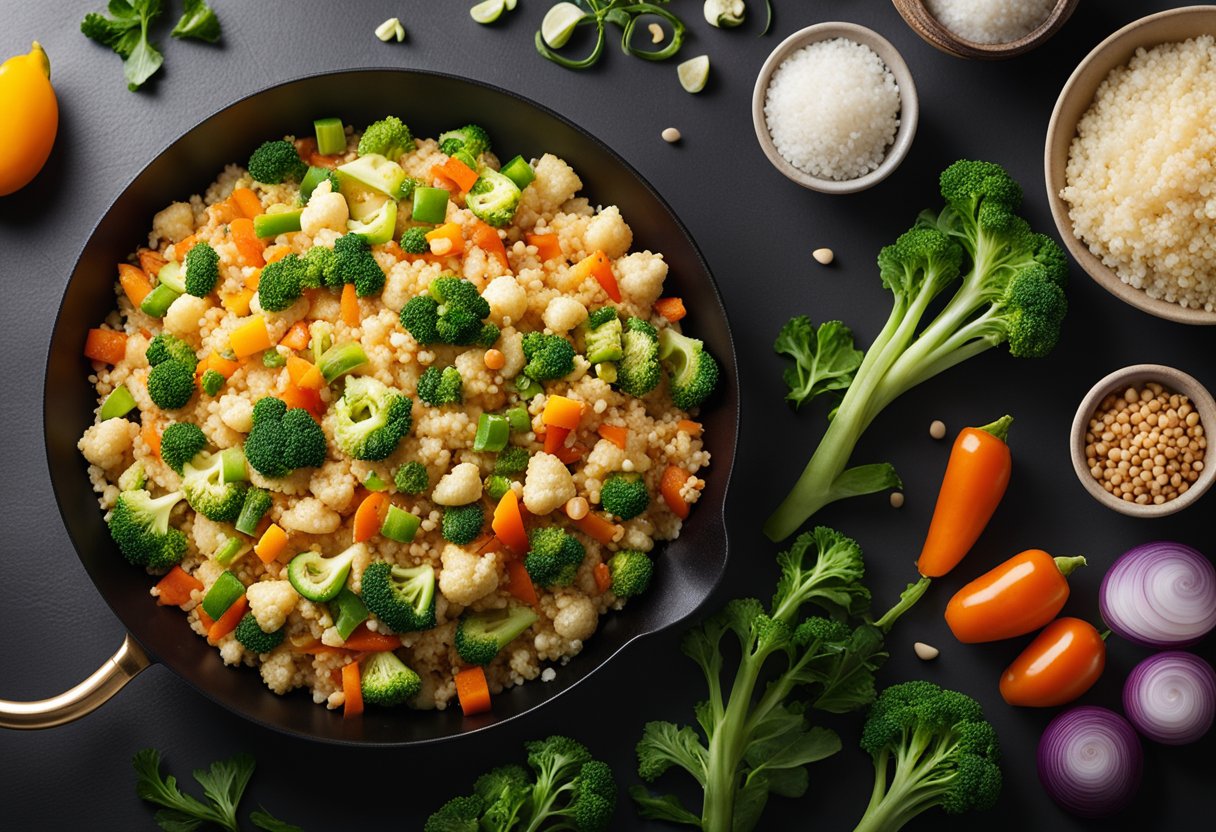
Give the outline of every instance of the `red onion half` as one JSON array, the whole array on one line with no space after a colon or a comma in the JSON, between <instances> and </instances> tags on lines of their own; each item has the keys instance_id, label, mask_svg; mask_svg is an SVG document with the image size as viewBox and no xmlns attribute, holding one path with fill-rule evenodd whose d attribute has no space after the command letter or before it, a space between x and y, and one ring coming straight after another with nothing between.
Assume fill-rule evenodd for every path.
<instances>
[{"instance_id":1,"label":"red onion half","mask_svg":"<svg viewBox=\"0 0 1216 832\"><path fill-rule=\"evenodd\" d=\"M1130 722L1147 738L1169 745L1181 745L1196 742L1211 728L1216 712L1216 671L1202 658L1186 652L1168 651L1151 656L1136 666L1127 677L1123 692L1124 709Z\"/></svg>"},{"instance_id":2,"label":"red onion half","mask_svg":"<svg viewBox=\"0 0 1216 832\"><path fill-rule=\"evenodd\" d=\"M1098 706L1080 706L1061 713L1046 728L1040 740L1037 753L1038 773L1045 790L1061 806L1072 813L1084 817L1106 817L1124 808L1133 800L1140 784L1143 762L1141 744L1131 724L1115 712Z\"/></svg>"},{"instance_id":3,"label":"red onion half","mask_svg":"<svg viewBox=\"0 0 1216 832\"><path fill-rule=\"evenodd\" d=\"M1195 643L1216 626L1216 569L1208 559L1191 547L1176 542L1158 541L1135 547L1116 560L1103 579L1100 590L1101 617L1113 632L1124 639L1150 647L1179 647Z\"/></svg>"}]
</instances>

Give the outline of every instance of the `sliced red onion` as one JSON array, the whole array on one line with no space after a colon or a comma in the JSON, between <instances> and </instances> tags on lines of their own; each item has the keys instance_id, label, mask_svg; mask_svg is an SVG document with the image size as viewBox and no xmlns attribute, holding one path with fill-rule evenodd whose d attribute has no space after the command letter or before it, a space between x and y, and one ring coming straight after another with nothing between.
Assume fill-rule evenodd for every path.
<instances>
[{"instance_id":1,"label":"sliced red onion","mask_svg":"<svg viewBox=\"0 0 1216 832\"><path fill-rule=\"evenodd\" d=\"M1038 773L1045 790L1061 806L1071 813L1084 817L1105 817L1121 810L1132 801L1140 785L1143 761L1141 744L1131 724L1115 712L1098 706L1080 706L1061 713L1046 728L1040 740L1037 753Z\"/></svg>"},{"instance_id":2,"label":"sliced red onion","mask_svg":"<svg viewBox=\"0 0 1216 832\"><path fill-rule=\"evenodd\" d=\"M1191 547L1176 542L1158 541L1135 547L1116 560L1103 579L1100 591L1101 614L1108 627L1117 635L1132 642L1153 647L1180 647L1195 643L1216 626L1216 569L1208 559Z\"/></svg>"},{"instance_id":3,"label":"sliced red onion","mask_svg":"<svg viewBox=\"0 0 1216 832\"><path fill-rule=\"evenodd\" d=\"M1167 651L1149 657L1136 666L1128 676L1123 693L1124 708L1129 720L1145 737L1164 744L1179 745L1192 743L1204 736L1211 727L1216 713L1216 671L1203 659L1188 652Z\"/></svg>"}]
</instances>

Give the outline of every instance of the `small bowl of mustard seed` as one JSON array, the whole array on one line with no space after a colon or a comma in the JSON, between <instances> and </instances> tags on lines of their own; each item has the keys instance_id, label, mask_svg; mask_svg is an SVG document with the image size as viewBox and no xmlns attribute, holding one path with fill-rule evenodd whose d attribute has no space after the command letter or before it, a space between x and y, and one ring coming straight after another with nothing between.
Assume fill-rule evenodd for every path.
<instances>
[{"instance_id":1,"label":"small bowl of mustard seed","mask_svg":"<svg viewBox=\"0 0 1216 832\"><path fill-rule=\"evenodd\" d=\"M1074 469L1083 486L1095 499L1118 512L1134 517L1160 517L1175 513L1199 499L1216 477L1216 464L1208 464L1206 427L1216 426L1216 400L1194 377L1166 365L1140 364L1117 370L1096 383L1079 405L1072 426L1071 453Z\"/></svg>"}]
</instances>

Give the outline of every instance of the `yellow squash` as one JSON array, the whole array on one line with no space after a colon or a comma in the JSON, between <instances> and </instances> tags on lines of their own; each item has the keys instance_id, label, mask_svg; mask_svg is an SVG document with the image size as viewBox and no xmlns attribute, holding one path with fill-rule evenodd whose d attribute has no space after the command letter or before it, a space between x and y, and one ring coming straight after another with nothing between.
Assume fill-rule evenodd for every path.
<instances>
[{"instance_id":1,"label":"yellow squash","mask_svg":"<svg viewBox=\"0 0 1216 832\"><path fill-rule=\"evenodd\" d=\"M35 41L29 54L12 57L0 66L0 196L11 194L28 184L42 168L51 152L58 126L58 104L50 79L50 63L41 45Z\"/></svg>"}]
</instances>

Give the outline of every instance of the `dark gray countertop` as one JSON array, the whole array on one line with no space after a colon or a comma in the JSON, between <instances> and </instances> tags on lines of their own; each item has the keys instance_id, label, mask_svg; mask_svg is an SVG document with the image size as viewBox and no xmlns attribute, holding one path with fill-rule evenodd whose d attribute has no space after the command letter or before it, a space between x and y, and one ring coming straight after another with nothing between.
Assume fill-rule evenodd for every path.
<instances>
[{"instance_id":1,"label":"dark gray countertop","mask_svg":"<svg viewBox=\"0 0 1216 832\"><path fill-rule=\"evenodd\" d=\"M102 0L33 4L1 1L0 57L23 52L38 38L49 52L61 109L61 132L48 168L31 188L0 201L0 245L8 301L0 307L0 342L12 360L0 409L9 466L0 483L5 535L0 571L7 589L0 613L0 697L19 699L57 694L92 672L121 643L122 629L79 566L56 512L41 444L42 361L66 276L97 217L149 158L198 120L251 91L307 73L358 66L426 67L488 81L536 99L579 123L621 153L667 198L697 239L721 287L734 326L743 392L743 429L728 511L733 556L718 602L735 593L771 594L777 570L759 524L792 481L823 430L822 411L793 414L781 403L780 365L769 349L776 330L792 311L849 321L864 345L890 309L872 263L877 250L911 224L918 209L936 204L936 172L959 156L986 157L1005 164L1027 188L1027 214L1038 228L1052 229L1042 187L1042 146L1050 109L1071 68L1103 37L1136 16L1177 4L1142 0L1087 1L1054 41L1029 56L996 65L947 58L920 41L882 0L778 1L774 32L761 40L757 21L729 33L709 28L693 0L674 4L690 26L683 57L709 52L715 68L706 92L691 98L678 85L673 64L643 63L610 47L597 70L575 75L537 57L531 39L549 2L527 0L492 27L477 26L466 15L471 1L260 4L215 0L226 34L219 48L159 38L167 63L145 92L126 92L119 59L78 34L78 21ZM943 625L941 611L955 588L1007 556L1029 547L1089 555L1092 566L1075 576L1067 612L1096 620L1096 590L1106 564L1133 544L1167 535L1211 551L1210 496L1180 517L1145 523L1113 514L1089 500L1071 473L1066 438L1074 407L1091 384L1110 369L1144 360L1173 364L1213 385L1216 332L1161 322L1125 307L1075 269L1070 318L1059 351L1045 362L1020 362L994 351L908 394L875 423L854 459L893 461L906 481L908 505L895 512L881 496L829 507L818 519L857 537L866 550L877 606L885 606L910 575L949 446L927 438L928 423L940 417L954 430L1012 412L1015 473L1008 496L972 555L896 628L882 682L921 676L978 696L1002 736L1007 784L998 808L982 817L925 816L908 829L1183 829L1213 809L1211 741L1181 750L1146 744L1145 786L1140 799L1120 822L1084 823L1059 812L1039 788L1034 769L1034 745L1053 712L1009 709L996 692L997 675L1026 639L983 647L958 646ZM519 759L522 741L556 731L574 734L613 764L624 786L635 782L632 747L646 719L689 721L702 684L671 633L646 639L554 705L482 737L422 751L382 752L327 747L275 734L229 715L159 666L147 671L104 708L76 724L38 733L0 733L0 799L6 829L151 829L151 811L135 797L129 758L139 748L157 746L176 775L245 750L260 761L245 807L263 806L311 831L371 826L417 830L426 814L492 764ZM922 95L920 130L910 156L891 179L863 195L833 198L805 192L778 176L755 145L749 102L756 70L780 39L805 25L834 18L870 25L902 49ZM772 798L761 829L847 831L863 810L872 778L870 763L856 747L859 719L825 720L843 735L843 752L813 768L811 792L799 801ZM1117 707L1122 678L1145 651L1115 641L1105 677L1085 701ZM401 16L409 34L405 44L381 45L371 31L391 14ZM623 801L615 828L656 830ZM926 666L911 655L916 639L940 646L941 659ZM813 247L834 247L838 262L826 270L810 260ZM685 135L676 147L658 139L669 124ZM426 102L385 102L405 114ZM672 788L687 795L687 784L671 775Z\"/></svg>"}]
</instances>

